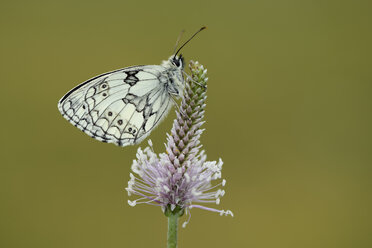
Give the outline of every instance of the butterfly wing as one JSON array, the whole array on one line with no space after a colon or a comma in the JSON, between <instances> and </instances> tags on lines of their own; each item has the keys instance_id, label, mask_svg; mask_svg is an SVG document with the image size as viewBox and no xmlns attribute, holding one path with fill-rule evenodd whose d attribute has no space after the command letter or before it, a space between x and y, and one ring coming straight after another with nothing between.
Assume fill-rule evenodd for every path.
<instances>
[{"instance_id":1,"label":"butterfly wing","mask_svg":"<svg viewBox=\"0 0 372 248\"><path fill-rule=\"evenodd\" d=\"M125 146L139 143L148 136L151 132L167 114L172 104L171 99L164 82L164 72L166 68L156 65L149 66L140 66L130 67L103 74L89 80L79 85L67 93L58 103L58 107L63 116L74 125L92 137L103 142L114 143L120 146Z\"/></svg>"}]
</instances>

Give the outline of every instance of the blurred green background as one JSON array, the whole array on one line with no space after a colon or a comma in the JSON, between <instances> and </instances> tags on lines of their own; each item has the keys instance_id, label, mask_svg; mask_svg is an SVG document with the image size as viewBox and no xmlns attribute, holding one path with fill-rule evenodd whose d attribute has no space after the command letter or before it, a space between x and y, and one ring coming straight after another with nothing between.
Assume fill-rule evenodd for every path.
<instances>
[{"instance_id":1,"label":"blurred green background","mask_svg":"<svg viewBox=\"0 0 372 248\"><path fill-rule=\"evenodd\" d=\"M236 1L55 1L18 1L4 1L0 3L1 50L0 65L2 92L1 101L2 125L0 192L0 247L51 247L56 248L69 247L165 247L167 221L159 208L143 205L133 208L127 205L128 197L124 189L127 185L131 163L139 146L122 148L93 140L66 121L57 110L57 101L69 90L81 82L103 72L136 64L158 64L171 55L179 31L186 29L184 40L203 25L209 26L182 51L187 59L199 60L209 70L209 86L205 129L202 141L210 160L224 159L223 176L227 179L226 192L218 208L234 210L235 218L221 216L193 208L190 225L179 232L179 247L252 247L257 248L372 247L371 214L371 166L372 26L371 1ZM170 129L175 115L173 109L170 115L150 136L158 152L163 151L166 134Z\"/></svg>"}]
</instances>

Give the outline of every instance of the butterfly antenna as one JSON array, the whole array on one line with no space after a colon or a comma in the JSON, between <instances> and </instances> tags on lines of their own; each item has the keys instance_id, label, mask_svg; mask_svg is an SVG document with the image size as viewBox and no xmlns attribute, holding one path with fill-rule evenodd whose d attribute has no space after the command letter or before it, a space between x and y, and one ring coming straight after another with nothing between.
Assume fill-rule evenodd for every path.
<instances>
[{"instance_id":1,"label":"butterfly antenna","mask_svg":"<svg viewBox=\"0 0 372 248\"><path fill-rule=\"evenodd\" d=\"M204 26L201 28L196 32L182 45L176 52L174 56L176 56L179 52L189 41L193 39L194 35L195 36L201 31L207 28L205 27L207 26Z\"/></svg>"},{"instance_id":2,"label":"butterfly antenna","mask_svg":"<svg viewBox=\"0 0 372 248\"><path fill-rule=\"evenodd\" d=\"M186 30L182 30L179 35L176 41L175 47L174 48L174 52L172 53L175 53L177 49L177 47L181 38L185 31Z\"/></svg>"}]
</instances>

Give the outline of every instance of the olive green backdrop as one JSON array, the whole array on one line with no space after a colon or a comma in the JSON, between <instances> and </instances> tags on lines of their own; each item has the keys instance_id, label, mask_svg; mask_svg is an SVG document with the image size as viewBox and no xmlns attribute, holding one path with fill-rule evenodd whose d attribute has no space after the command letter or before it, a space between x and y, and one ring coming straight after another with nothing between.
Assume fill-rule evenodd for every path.
<instances>
[{"instance_id":1,"label":"olive green backdrop","mask_svg":"<svg viewBox=\"0 0 372 248\"><path fill-rule=\"evenodd\" d=\"M250 247L255 248L372 247L371 219L371 102L372 66L371 1L365 1L142 1L22 1L0 2L1 141L0 201L0 247L74 248L165 247L166 219L159 208L146 205L131 207L126 204L128 197L124 189L129 178L130 166L138 146L121 148L93 140L66 121L57 110L57 101L69 90L81 82L103 72L136 64L157 64L171 55L179 31L186 29L185 39L204 24L209 27L182 50L187 59L198 60L209 69L209 84L205 131L202 140L210 160L224 159L223 175L227 180L226 191L219 208L233 210L235 218L221 216L193 208L190 225L179 232L179 247ZM166 133L170 130L174 116L174 110L151 136L157 151L163 151Z\"/></svg>"}]
</instances>

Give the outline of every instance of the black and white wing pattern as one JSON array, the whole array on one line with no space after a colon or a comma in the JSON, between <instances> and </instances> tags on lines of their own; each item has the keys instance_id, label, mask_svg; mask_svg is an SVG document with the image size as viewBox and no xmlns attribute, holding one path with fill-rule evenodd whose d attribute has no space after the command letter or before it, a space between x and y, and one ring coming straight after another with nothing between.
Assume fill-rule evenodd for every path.
<instances>
[{"instance_id":1,"label":"black and white wing pattern","mask_svg":"<svg viewBox=\"0 0 372 248\"><path fill-rule=\"evenodd\" d=\"M155 128L166 115L172 105L172 101L167 84L168 78L165 76L168 68L158 65L149 65L147 66L135 66L122 69L100 75L89 80L77 86L66 94L59 102L58 107L63 116L74 125L90 136L98 140L123 146L131 145L139 143L149 135L151 131Z\"/></svg>"}]
</instances>

